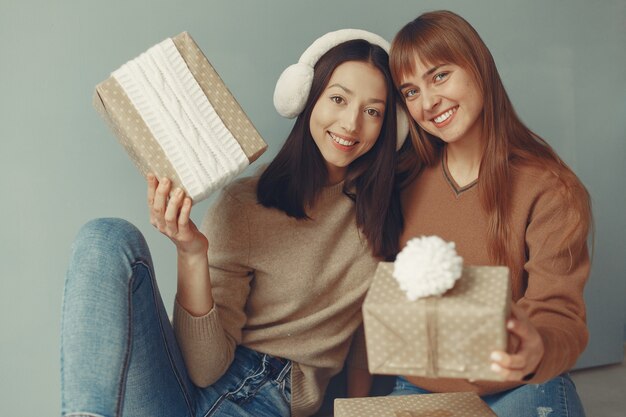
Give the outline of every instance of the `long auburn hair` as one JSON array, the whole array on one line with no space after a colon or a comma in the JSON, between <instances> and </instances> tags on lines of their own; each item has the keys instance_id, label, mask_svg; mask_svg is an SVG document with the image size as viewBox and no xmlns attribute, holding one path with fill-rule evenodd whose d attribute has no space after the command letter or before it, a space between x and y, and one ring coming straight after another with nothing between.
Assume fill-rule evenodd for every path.
<instances>
[{"instance_id":1,"label":"long auburn hair","mask_svg":"<svg viewBox=\"0 0 626 417\"><path fill-rule=\"evenodd\" d=\"M385 49L361 39L345 42L333 47L320 58L315 66L311 90L304 109L297 119L283 146L262 174L257 186L257 199L263 206L276 208L297 219L310 219L307 213L307 207L312 207L320 191L327 185L328 173L325 161L311 134L309 124L313 107L325 89L335 69L344 62L353 61L369 63L381 72L386 81L387 93L383 124L379 136L372 149L352 162L347 168L342 192L355 202L357 225L368 240L374 255L392 261L399 249L399 238L403 224L398 192L394 191L394 175L397 162L396 149L396 106L398 95L394 86L389 67L389 58Z\"/></svg>"},{"instance_id":2,"label":"long auburn hair","mask_svg":"<svg viewBox=\"0 0 626 417\"><path fill-rule=\"evenodd\" d=\"M473 27L461 17L449 11L436 11L423 14L403 27L392 42L390 64L394 81L398 86L405 75L414 73L417 56L422 62L430 64L449 63L457 65L469 71L483 95L482 130L485 142L478 181L479 193L481 204L488 217L488 243L489 257L493 262L515 268L513 250L509 243L512 237L509 222L511 207L511 193L509 185L512 168L524 164L545 167L560 181L567 203L562 206L563 215L569 218L571 227L561 245L563 250L567 250L572 236L582 231L586 237L592 224L590 199L587 191L570 168L562 161L549 144L524 125L517 115L503 85L490 51ZM411 120L410 131L414 150L410 148L400 156L400 169L403 173L403 186L408 184L424 167L435 164L440 158L444 143Z\"/></svg>"}]
</instances>

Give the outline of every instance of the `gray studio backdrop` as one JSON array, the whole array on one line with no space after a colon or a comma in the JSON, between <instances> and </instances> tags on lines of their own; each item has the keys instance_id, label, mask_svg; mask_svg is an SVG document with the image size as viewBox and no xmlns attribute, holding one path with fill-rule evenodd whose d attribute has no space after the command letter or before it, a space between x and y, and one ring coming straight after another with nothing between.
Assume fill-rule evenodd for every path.
<instances>
[{"instance_id":1,"label":"gray studio backdrop","mask_svg":"<svg viewBox=\"0 0 626 417\"><path fill-rule=\"evenodd\" d=\"M118 1L0 0L0 338L0 415L22 417L59 414L59 334L64 275L71 242L80 225L93 217L121 216L135 223L145 234L153 252L160 287L170 312L175 289L174 246L149 225L145 203L145 183L90 104L94 85L107 77L108 73L162 39L186 30L195 38L271 147L256 165L273 158L292 123L279 117L272 106L273 84L282 70L297 59L305 46L322 33L344 27L366 28L390 39L401 26L421 12L441 8L455 10L474 24L493 52L508 91L522 119L553 145L587 185L593 198L596 226L595 261L587 293L591 342L578 366L591 366L621 361L625 318L626 228L624 181L626 177L626 8L624 0L434 1L306 1L232 0L192 1L132 0ZM209 204L205 201L194 208L193 216L198 221Z\"/></svg>"}]
</instances>

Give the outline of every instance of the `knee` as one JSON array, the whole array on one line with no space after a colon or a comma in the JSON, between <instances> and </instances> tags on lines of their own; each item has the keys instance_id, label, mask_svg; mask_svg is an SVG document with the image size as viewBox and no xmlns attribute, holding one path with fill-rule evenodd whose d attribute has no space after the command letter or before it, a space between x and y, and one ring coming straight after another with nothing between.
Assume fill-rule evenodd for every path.
<instances>
[{"instance_id":1,"label":"knee","mask_svg":"<svg viewBox=\"0 0 626 417\"><path fill-rule=\"evenodd\" d=\"M116 264L128 264L139 258L148 258L149 254L146 242L140 231L131 223L125 220L116 218L100 218L89 221L81 229L73 242L71 263L89 263L110 268Z\"/></svg>"},{"instance_id":2,"label":"knee","mask_svg":"<svg viewBox=\"0 0 626 417\"><path fill-rule=\"evenodd\" d=\"M86 317L92 314L93 309L109 314L113 310L125 311L123 307L133 287L129 284L142 281L135 279L138 264L148 265L150 255L143 237L137 228L130 223L121 219L104 218L90 221L79 230L71 249L71 253L65 279L64 298L64 314L76 314L80 317Z\"/></svg>"},{"instance_id":3,"label":"knee","mask_svg":"<svg viewBox=\"0 0 626 417\"><path fill-rule=\"evenodd\" d=\"M131 223L123 219L117 218L98 218L90 221L83 225L78 234L75 240L75 245L83 245L87 243L98 243L104 245L118 245L123 242L130 241L144 240L141 232Z\"/></svg>"}]
</instances>

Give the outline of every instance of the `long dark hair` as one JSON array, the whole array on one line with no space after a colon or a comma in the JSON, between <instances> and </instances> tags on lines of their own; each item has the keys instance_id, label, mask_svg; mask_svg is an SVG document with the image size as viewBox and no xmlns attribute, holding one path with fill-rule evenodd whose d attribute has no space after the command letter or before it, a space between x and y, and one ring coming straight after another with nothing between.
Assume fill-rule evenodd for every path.
<instances>
[{"instance_id":1,"label":"long dark hair","mask_svg":"<svg viewBox=\"0 0 626 417\"><path fill-rule=\"evenodd\" d=\"M257 189L257 199L263 206L276 208L297 219L309 219L306 208L312 206L318 193L327 185L328 173L324 159L311 135L309 123L313 107L325 89L336 67L345 62L354 61L369 63L379 70L385 78L387 89L386 107L380 134L372 149L352 162L347 169L343 189L345 194L355 201L357 225L368 240L374 255L391 261L398 252L399 237L403 224L398 193L394 191L394 175L396 164L396 110L397 96L389 68L388 55L383 49L364 40L351 40L335 46L322 56L315 66L311 90L304 110L298 117L282 148L260 177Z\"/></svg>"},{"instance_id":2,"label":"long dark hair","mask_svg":"<svg viewBox=\"0 0 626 417\"><path fill-rule=\"evenodd\" d=\"M561 215L571 219L565 239L561 244L563 250L567 250L570 238L582 230L582 235L586 236L592 224L591 208L588 192L573 172L559 157L549 144L523 124L517 115L504 87L490 51L473 27L461 17L449 11L436 11L423 14L403 27L392 41L390 65L395 82L399 84L404 75L415 73L416 57L428 64L449 63L455 64L470 72L483 95L482 130L485 137L485 146L481 162L478 182L481 204L488 217L488 247L491 260L515 268L511 247L511 234L509 221L511 209L510 178L512 170L516 165L528 164L547 168L559 181L568 203L563 205ZM414 149L402 154L400 167L411 171L406 177L409 182L423 167L437 163L444 145L440 139L430 134L411 121L410 131Z\"/></svg>"}]
</instances>

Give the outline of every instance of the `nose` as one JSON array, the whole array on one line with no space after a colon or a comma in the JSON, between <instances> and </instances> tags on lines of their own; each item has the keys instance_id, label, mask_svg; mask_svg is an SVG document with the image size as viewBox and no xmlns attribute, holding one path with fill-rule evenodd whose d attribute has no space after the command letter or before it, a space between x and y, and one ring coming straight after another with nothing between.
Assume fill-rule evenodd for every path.
<instances>
[{"instance_id":1,"label":"nose","mask_svg":"<svg viewBox=\"0 0 626 417\"><path fill-rule=\"evenodd\" d=\"M441 101L440 97L436 93L425 90L422 93L422 103L424 110L429 111L436 110Z\"/></svg>"},{"instance_id":2,"label":"nose","mask_svg":"<svg viewBox=\"0 0 626 417\"><path fill-rule=\"evenodd\" d=\"M358 131L359 122L360 114L360 110L356 108L351 107L347 107L342 111L340 121L340 125L343 130L349 133L354 133Z\"/></svg>"}]
</instances>

